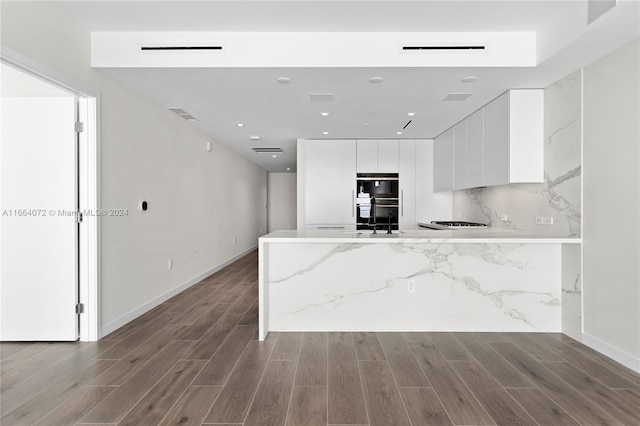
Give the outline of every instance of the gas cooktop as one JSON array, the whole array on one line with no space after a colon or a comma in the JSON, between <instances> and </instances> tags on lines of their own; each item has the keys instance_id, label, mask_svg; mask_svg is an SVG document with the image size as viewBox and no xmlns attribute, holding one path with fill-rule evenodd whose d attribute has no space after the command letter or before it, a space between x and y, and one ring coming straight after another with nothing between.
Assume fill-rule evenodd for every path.
<instances>
[{"instance_id":1,"label":"gas cooktop","mask_svg":"<svg viewBox=\"0 0 640 426\"><path fill-rule=\"evenodd\" d=\"M486 224L473 222L461 221L433 221L430 223L417 223L421 227L431 229L450 229L473 228L486 228L487 226Z\"/></svg>"}]
</instances>

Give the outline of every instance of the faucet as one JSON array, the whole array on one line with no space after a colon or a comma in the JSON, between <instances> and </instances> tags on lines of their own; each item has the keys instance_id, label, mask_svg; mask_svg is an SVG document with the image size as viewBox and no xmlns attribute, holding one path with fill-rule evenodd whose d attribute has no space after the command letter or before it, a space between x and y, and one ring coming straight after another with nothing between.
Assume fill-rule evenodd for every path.
<instances>
[{"instance_id":1,"label":"faucet","mask_svg":"<svg viewBox=\"0 0 640 426\"><path fill-rule=\"evenodd\" d=\"M377 234L377 223L376 210L376 206L375 197L371 197L371 211L373 218L373 234ZM370 224L371 226L371 222L370 220Z\"/></svg>"},{"instance_id":2,"label":"faucet","mask_svg":"<svg viewBox=\"0 0 640 426\"><path fill-rule=\"evenodd\" d=\"M392 234L392 213L390 210L388 213L388 225L387 234Z\"/></svg>"}]
</instances>

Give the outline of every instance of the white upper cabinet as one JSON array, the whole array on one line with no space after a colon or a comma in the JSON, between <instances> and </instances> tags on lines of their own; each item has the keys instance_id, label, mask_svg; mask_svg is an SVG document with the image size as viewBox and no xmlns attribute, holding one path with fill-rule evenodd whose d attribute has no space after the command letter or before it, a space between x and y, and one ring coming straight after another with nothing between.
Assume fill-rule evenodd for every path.
<instances>
[{"instance_id":1,"label":"white upper cabinet","mask_svg":"<svg viewBox=\"0 0 640 426\"><path fill-rule=\"evenodd\" d=\"M398 140L378 140L378 173L398 173L399 169L399 144Z\"/></svg>"},{"instance_id":2,"label":"white upper cabinet","mask_svg":"<svg viewBox=\"0 0 640 426\"><path fill-rule=\"evenodd\" d=\"M468 182L468 120L466 119L454 126L454 190L464 189L469 187Z\"/></svg>"},{"instance_id":3,"label":"white upper cabinet","mask_svg":"<svg viewBox=\"0 0 640 426\"><path fill-rule=\"evenodd\" d=\"M399 218L399 230L416 229L416 142L413 140L400 140L398 146L399 160L398 164L399 180L399 198L398 202L399 208L398 214Z\"/></svg>"},{"instance_id":4,"label":"white upper cabinet","mask_svg":"<svg viewBox=\"0 0 640 426\"><path fill-rule=\"evenodd\" d=\"M498 185L507 183L509 179L509 97L507 92L484 107L484 184L487 186Z\"/></svg>"},{"instance_id":5,"label":"white upper cabinet","mask_svg":"<svg viewBox=\"0 0 640 426\"><path fill-rule=\"evenodd\" d=\"M480 109L466 119L468 128L467 149L467 187L471 188L484 186L484 110Z\"/></svg>"},{"instance_id":6,"label":"white upper cabinet","mask_svg":"<svg viewBox=\"0 0 640 426\"><path fill-rule=\"evenodd\" d=\"M378 173L378 140L357 140L357 173Z\"/></svg>"},{"instance_id":7,"label":"white upper cabinet","mask_svg":"<svg viewBox=\"0 0 640 426\"><path fill-rule=\"evenodd\" d=\"M398 173L398 140L357 140L357 173Z\"/></svg>"},{"instance_id":8,"label":"white upper cabinet","mask_svg":"<svg viewBox=\"0 0 640 426\"><path fill-rule=\"evenodd\" d=\"M504 94L489 104L484 109L484 186L514 183L524 183L543 182L544 178L543 150L544 146L544 94L541 90L512 90Z\"/></svg>"},{"instance_id":9,"label":"white upper cabinet","mask_svg":"<svg viewBox=\"0 0 640 426\"><path fill-rule=\"evenodd\" d=\"M433 189L435 192L444 191L452 191L453 189L454 164L453 160L454 146L454 128L451 128L434 139L434 166L433 170L434 176Z\"/></svg>"},{"instance_id":10,"label":"white upper cabinet","mask_svg":"<svg viewBox=\"0 0 640 426\"><path fill-rule=\"evenodd\" d=\"M542 89L510 90L442 134L435 140L434 151L434 191L447 191L484 186L491 186L515 183L528 183L543 182L544 116L544 96Z\"/></svg>"},{"instance_id":11,"label":"white upper cabinet","mask_svg":"<svg viewBox=\"0 0 640 426\"><path fill-rule=\"evenodd\" d=\"M306 152L306 226L317 225L343 227L355 225L356 149L356 140L307 140Z\"/></svg>"}]
</instances>

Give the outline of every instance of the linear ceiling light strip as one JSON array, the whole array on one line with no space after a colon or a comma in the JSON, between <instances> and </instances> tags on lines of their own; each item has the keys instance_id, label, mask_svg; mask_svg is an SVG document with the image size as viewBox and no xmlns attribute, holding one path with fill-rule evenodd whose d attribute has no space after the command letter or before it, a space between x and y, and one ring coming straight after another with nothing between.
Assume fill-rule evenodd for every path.
<instances>
[{"instance_id":1,"label":"linear ceiling light strip","mask_svg":"<svg viewBox=\"0 0 640 426\"><path fill-rule=\"evenodd\" d=\"M402 50L484 50L486 46L475 45L470 46L403 46Z\"/></svg>"},{"instance_id":2,"label":"linear ceiling light strip","mask_svg":"<svg viewBox=\"0 0 640 426\"><path fill-rule=\"evenodd\" d=\"M181 50L222 50L222 46L142 46L141 49L143 51L160 51Z\"/></svg>"}]
</instances>

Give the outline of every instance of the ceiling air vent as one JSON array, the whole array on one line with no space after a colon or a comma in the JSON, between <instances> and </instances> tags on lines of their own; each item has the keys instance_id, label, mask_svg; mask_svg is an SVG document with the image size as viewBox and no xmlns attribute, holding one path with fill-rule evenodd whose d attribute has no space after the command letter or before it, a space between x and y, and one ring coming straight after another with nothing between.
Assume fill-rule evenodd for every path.
<instances>
[{"instance_id":1,"label":"ceiling air vent","mask_svg":"<svg viewBox=\"0 0 640 426\"><path fill-rule=\"evenodd\" d=\"M402 49L404 51L461 51L468 50L466 51L475 50L485 50L485 45L412 45L410 46L403 46Z\"/></svg>"},{"instance_id":2,"label":"ceiling air vent","mask_svg":"<svg viewBox=\"0 0 640 426\"><path fill-rule=\"evenodd\" d=\"M447 101L463 101L470 97L473 93L450 93L442 100Z\"/></svg>"},{"instance_id":3,"label":"ceiling air vent","mask_svg":"<svg viewBox=\"0 0 640 426\"><path fill-rule=\"evenodd\" d=\"M310 101L313 102L332 102L333 100L334 95L329 93L311 93L310 96Z\"/></svg>"},{"instance_id":4,"label":"ceiling air vent","mask_svg":"<svg viewBox=\"0 0 640 426\"><path fill-rule=\"evenodd\" d=\"M167 107L167 109L173 112L184 119L188 121L199 121L195 117L190 114L180 107Z\"/></svg>"},{"instance_id":5,"label":"ceiling air vent","mask_svg":"<svg viewBox=\"0 0 640 426\"><path fill-rule=\"evenodd\" d=\"M256 147L252 148L252 150L257 153L281 153L284 151L280 148L279 148L259 147Z\"/></svg>"},{"instance_id":6,"label":"ceiling air vent","mask_svg":"<svg viewBox=\"0 0 640 426\"><path fill-rule=\"evenodd\" d=\"M140 49L143 51L218 51L222 50L222 46L142 46Z\"/></svg>"}]
</instances>

